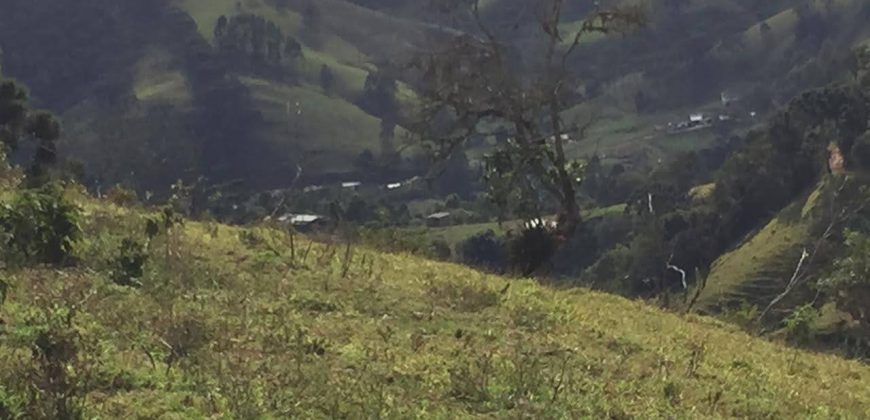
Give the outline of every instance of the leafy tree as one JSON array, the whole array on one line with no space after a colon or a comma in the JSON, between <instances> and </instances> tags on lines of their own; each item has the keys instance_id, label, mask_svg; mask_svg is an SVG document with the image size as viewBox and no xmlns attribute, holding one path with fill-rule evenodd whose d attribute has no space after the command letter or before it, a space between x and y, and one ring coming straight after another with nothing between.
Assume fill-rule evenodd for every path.
<instances>
[{"instance_id":1,"label":"leafy tree","mask_svg":"<svg viewBox=\"0 0 870 420\"><path fill-rule=\"evenodd\" d=\"M218 40L219 46L222 41L227 34L227 28L229 20L225 15L221 15L218 19L215 26L214 33L214 38Z\"/></svg>"},{"instance_id":2,"label":"leafy tree","mask_svg":"<svg viewBox=\"0 0 870 420\"><path fill-rule=\"evenodd\" d=\"M284 55L289 58L293 60L299 60L304 58L304 55L302 46L295 38L288 35L284 43Z\"/></svg>"},{"instance_id":3,"label":"leafy tree","mask_svg":"<svg viewBox=\"0 0 870 420\"><path fill-rule=\"evenodd\" d=\"M33 156L32 163L28 172L29 173L30 185L38 185L47 181L49 168L53 166L57 163L57 147L56 142L60 136L60 124L54 116L48 112L44 111L38 111L31 114L26 128L28 135L37 142L37 148Z\"/></svg>"},{"instance_id":4,"label":"leafy tree","mask_svg":"<svg viewBox=\"0 0 870 420\"><path fill-rule=\"evenodd\" d=\"M29 106L29 94L22 86L13 81L0 78L0 141L6 153L17 150L22 141L30 141L36 146L28 172L30 185L38 186L47 180L49 167L55 164L57 160L57 149L56 142L60 136L60 124L54 116L46 111L33 110Z\"/></svg>"},{"instance_id":5,"label":"leafy tree","mask_svg":"<svg viewBox=\"0 0 870 420\"><path fill-rule=\"evenodd\" d=\"M870 322L867 317L870 313L870 236L856 231L846 231L845 236L846 253L834 265L834 270L827 280L822 282L823 289L827 290L837 304L838 308L852 315L853 319L859 322L861 330L865 332L865 338L870 339Z\"/></svg>"},{"instance_id":6,"label":"leafy tree","mask_svg":"<svg viewBox=\"0 0 870 420\"><path fill-rule=\"evenodd\" d=\"M399 106L396 96L398 89L398 85L396 79L386 70L380 70L369 73L366 78L361 97L359 102L361 108L373 115L390 122L394 125L398 118Z\"/></svg>"},{"instance_id":7,"label":"leafy tree","mask_svg":"<svg viewBox=\"0 0 870 420\"><path fill-rule=\"evenodd\" d=\"M470 27L467 33L455 36L428 54L418 57L415 63L421 74L420 95L423 103L420 130L426 144L439 159L446 159L478 134L494 126L506 130L510 141L500 145L485 158L485 178L494 202L524 218L537 218L552 202L557 206L560 231L568 237L581 223L580 211L576 195L577 183L582 176L580 163L571 160L565 153L565 134L582 137L589 124L569 124L564 121L563 112L576 101L579 84L568 69L569 61L586 35L593 33L605 33L644 23L643 14L637 9L594 11L586 18L575 33L565 33L560 24L567 1L551 0L529 3L534 11L523 16L536 16L540 18L524 29L534 32L540 55L517 53L501 35L505 28L494 25L481 15L479 0L467 2L443 2L446 9L454 12Z\"/></svg>"},{"instance_id":8,"label":"leafy tree","mask_svg":"<svg viewBox=\"0 0 870 420\"><path fill-rule=\"evenodd\" d=\"M253 66L253 70L260 71L281 66L285 55L295 60L301 57L302 52L301 47L292 37L285 37L281 30L276 23L261 16L252 14L242 14L228 18L222 15L218 20L214 29L215 41L220 52L227 57L235 64L245 63Z\"/></svg>"}]
</instances>

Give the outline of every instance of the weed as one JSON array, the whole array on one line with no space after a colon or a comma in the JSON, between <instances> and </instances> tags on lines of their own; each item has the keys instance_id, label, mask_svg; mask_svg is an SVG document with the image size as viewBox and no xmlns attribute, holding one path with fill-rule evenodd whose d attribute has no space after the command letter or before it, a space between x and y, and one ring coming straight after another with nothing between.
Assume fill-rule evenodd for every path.
<instances>
[{"instance_id":1,"label":"weed","mask_svg":"<svg viewBox=\"0 0 870 420\"><path fill-rule=\"evenodd\" d=\"M669 381L664 384L663 391L664 397L668 400L670 404L675 406L680 404L682 397L682 388L677 382Z\"/></svg>"},{"instance_id":2,"label":"weed","mask_svg":"<svg viewBox=\"0 0 870 420\"><path fill-rule=\"evenodd\" d=\"M17 415L26 418L51 418L67 420L84 418L84 407L86 396L91 389L94 380L97 363L96 343L80 333L76 320L81 305L73 303L70 295L66 297L45 295L44 298L53 303L34 311L5 338L5 344L30 348L30 362L20 367L17 373L17 379L13 384L17 389L21 412ZM79 299L81 296L68 288L67 292Z\"/></svg>"},{"instance_id":3,"label":"weed","mask_svg":"<svg viewBox=\"0 0 870 420\"><path fill-rule=\"evenodd\" d=\"M198 351L206 347L211 339L205 322L198 317L190 315L182 315L170 320L159 340L166 348L167 352L164 362L166 366L167 375L173 365L192 356Z\"/></svg>"},{"instance_id":4,"label":"weed","mask_svg":"<svg viewBox=\"0 0 870 420\"><path fill-rule=\"evenodd\" d=\"M514 325L527 331L532 332L544 331L552 327L554 323L551 311L543 307L537 303L530 303L526 304L522 304L514 308L511 312L511 320Z\"/></svg>"},{"instance_id":5,"label":"weed","mask_svg":"<svg viewBox=\"0 0 870 420\"><path fill-rule=\"evenodd\" d=\"M448 392L449 396L457 400L472 403L483 403L489 401L492 397L489 387L495 373L494 353L491 349L479 351L472 355L464 355L459 360L449 371L450 387Z\"/></svg>"},{"instance_id":6,"label":"weed","mask_svg":"<svg viewBox=\"0 0 870 420\"><path fill-rule=\"evenodd\" d=\"M690 345L690 354L687 369L687 376L694 378L697 377L697 373L704 361L707 350L706 340L704 339L698 341L693 341Z\"/></svg>"}]
</instances>

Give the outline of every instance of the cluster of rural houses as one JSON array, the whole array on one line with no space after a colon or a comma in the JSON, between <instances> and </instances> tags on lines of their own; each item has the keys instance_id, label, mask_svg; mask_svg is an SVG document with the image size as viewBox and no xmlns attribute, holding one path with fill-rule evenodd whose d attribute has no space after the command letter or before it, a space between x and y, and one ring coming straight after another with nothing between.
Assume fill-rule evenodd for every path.
<instances>
[{"instance_id":1,"label":"cluster of rural houses","mask_svg":"<svg viewBox=\"0 0 870 420\"><path fill-rule=\"evenodd\" d=\"M294 226L297 229L304 231L311 230L323 227L329 224L330 220L327 216L315 214L303 214L289 213L276 218L279 222ZM413 185L422 180L420 176L416 176L405 180L380 185L377 187L389 191L393 191ZM365 186L362 181L347 181L339 184L341 190L358 191ZM326 190L331 187L323 185L310 185L303 188L303 193L312 193ZM438 214L428 216L427 221L439 219ZM449 218L449 214L445 217L439 217L443 219Z\"/></svg>"},{"instance_id":2,"label":"cluster of rural houses","mask_svg":"<svg viewBox=\"0 0 870 420\"><path fill-rule=\"evenodd\" d=\"M720 100L723 110L720 112L696 112L689 114L688 119L675 122L669 122L666 127L657 125L657 129L666 131L671 134L676 134L706 129L713 127L717 124L725 124L731 122L736 118L732 112L726 112L725 109L727 109L740 100L739 96L726 92L722 92L720 96ZM749 118L753 119L758 115L753 110L748 113Z\"/></svg>"}]
</instances>

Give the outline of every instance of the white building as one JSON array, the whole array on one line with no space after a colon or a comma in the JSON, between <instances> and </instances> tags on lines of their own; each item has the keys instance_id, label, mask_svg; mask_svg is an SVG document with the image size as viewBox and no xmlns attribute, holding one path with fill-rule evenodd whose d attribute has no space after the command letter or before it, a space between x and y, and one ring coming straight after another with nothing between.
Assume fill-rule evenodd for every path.
<instances>
[{"instance_id":1,"label":"white building","mask_svg":"<svg viewBox=\"0 0 870 420\"><path fill-rule=\"evenodd\" d=\"M324 216L309 214L286 214L276 219L282 223L286 223L297 228L302 228L302 229L324 224L328 221Z\"/></svg>"}]
</instances>

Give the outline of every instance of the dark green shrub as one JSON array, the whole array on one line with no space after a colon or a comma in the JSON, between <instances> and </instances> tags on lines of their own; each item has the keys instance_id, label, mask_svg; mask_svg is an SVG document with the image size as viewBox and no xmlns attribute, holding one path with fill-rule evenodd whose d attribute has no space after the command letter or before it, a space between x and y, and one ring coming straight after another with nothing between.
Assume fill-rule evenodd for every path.
<instances>
[{"instance_id":1,"label":"dark green shrub","mask_svg":"<svg viewBox=\"0 0 870 420\"><path fill-rule=\"evenodd\" d=\"M458 247L458 255L462 263L476 267L500 272L504 270L507 261L505 246L504 242L491 230L474 235L461 243Z\"/></svg>"},{"instance_id":2,"label":"dark green shrub","mask_svg":"<svg viewBox=\"0 0 870 420\"><path fill-rule=\"evenodd\" d=\"M122 242L119 253L112 262L111 277L113 282L121 286L141 287L141 280L144 274L144 266L148 260L148 255L145 246L134 239L126 238Z\"/></svg>"},{"instance_id":3,"label":"dark green shrub","mask_svg":"<svg viewBox=\"0 0 870 420\"><path fill-rule=\"evenodd\" d=\"M50 184L37 189L20 191L11 203L0 206L0 233L6 261L14 263L41 263L55 265L68 264L72 259L74 244L80 239L81 231L79 224L79 208L65 199L61 186Z\"/></svg>"},{"instance_id":4,"label":"dark green shrub","mask_svg":"<svg viewBox=\"0 0 870 420\"><path fill-rule=\"evenodd\" d=\"M546 227L531 227L524 230L509 241L508 250L510 263L516 271L524 276L532 275L535 271L547 264L557 249L558 243L555 233Z\"/></svg>"}]
</instances>

